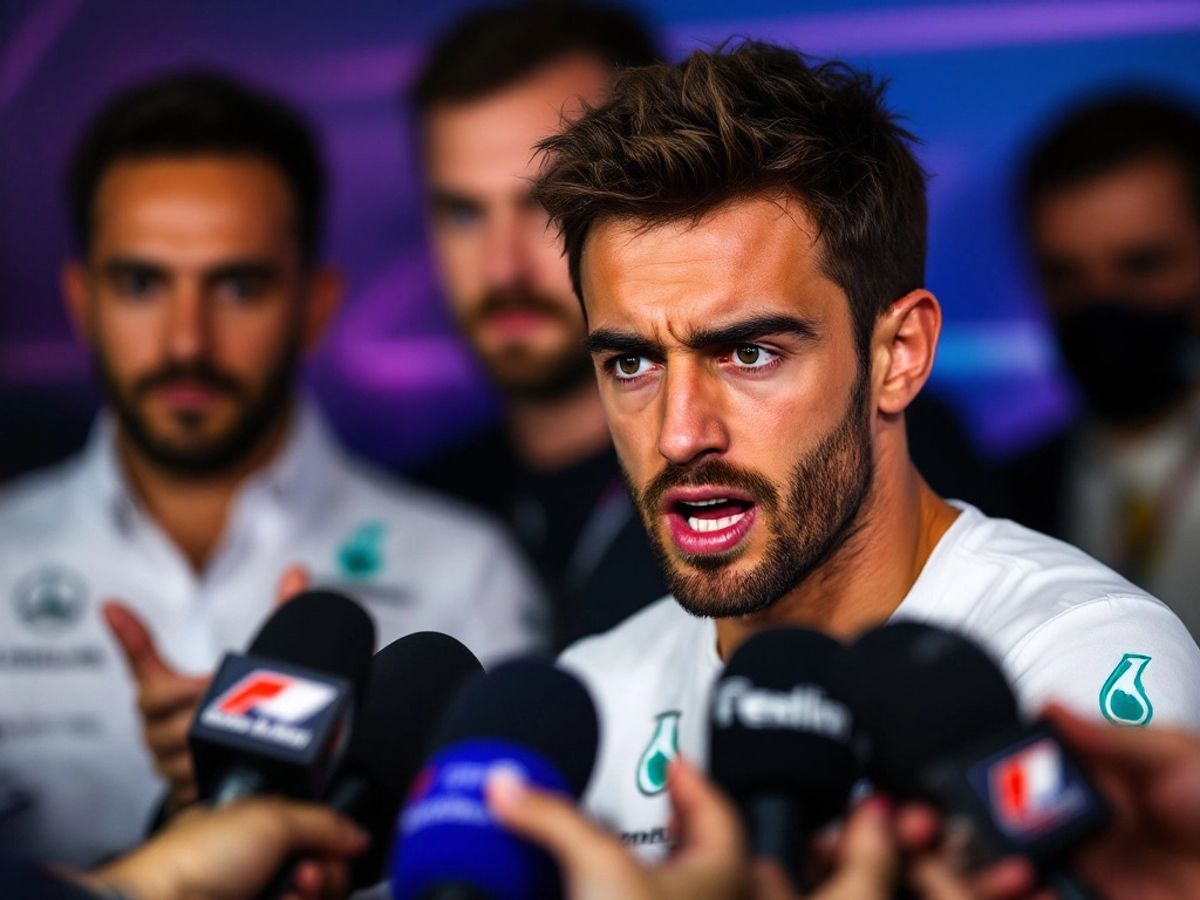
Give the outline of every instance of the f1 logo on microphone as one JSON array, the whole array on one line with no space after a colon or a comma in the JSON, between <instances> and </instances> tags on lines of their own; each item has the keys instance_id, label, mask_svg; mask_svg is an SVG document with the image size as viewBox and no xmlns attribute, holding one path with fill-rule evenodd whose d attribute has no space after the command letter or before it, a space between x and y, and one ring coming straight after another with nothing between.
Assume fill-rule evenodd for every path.
<instances>
[{"instance_id":1,"label":"f1 logo on microphone","mask_svg":"<svg viewBox=\"0 0 1200 900\"><path fill-rule=\"evenodd\" d=\"M264 717L294 725L309 719L333 702L337 695L336 689L327 684L265 669L256 669L236 683L216 700L212 708L222 715L238 717Z\"/></svg>"},{"instance_id":2,"label":"f1 logo on microphone","mask_svg":"<svg viewBox=\"0 0 1200 900\"><path fill-rule=\"evenodd\" d=\"M999 824L1012 835L1042 831L1073 814L1079 804L1078 784L1072 784L1061 748L1052 739L1044 738L993 764L989 773L990 793L993 812Z\"/></svg>"}]
</instances>

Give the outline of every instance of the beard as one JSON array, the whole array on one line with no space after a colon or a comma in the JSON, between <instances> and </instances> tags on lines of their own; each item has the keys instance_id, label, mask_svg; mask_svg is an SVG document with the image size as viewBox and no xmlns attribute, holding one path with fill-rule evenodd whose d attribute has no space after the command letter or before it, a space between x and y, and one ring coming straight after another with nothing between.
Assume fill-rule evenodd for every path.
<instances>
[{"instance_id":1,"label":"beard","mask_svg":"<svg viewBox=\"0 0 1200 900\"><path fill-rule=\"evenodd\" d=\"M583 327L580 318L550 297L524 288L511 288L488 293L478 307L461 322L493 383L506 396L520 400L551 401L570 393L593 377L593 366L583 342ZM544 315L559 326L567 336L562 345L549 352L536 351L519 341L512 342L499 351L483 349L483 343L475 337L492 315L507 312L526 312Z\"/></svg>"},{"instance_id":2,"label":"beard","mask_svg":"<svg viewBox=\"0 0 1200 900\"><path fill-rule=\"evenodd\" d=\"M102 352L96 353L96 363L107 395L123 431L138 452L156 466L179 477L200 478L219 474L238 465L254 452L289 408L300 351L298 342L289 342L280 358L269 371L261 389L255 394L238 380L203 361L191 363L170 363L126 388L119 383L108 360ZM170 440L157 435L140 408L140 401L152 390L179 381L198 384L226 395L238 405L236 419L221 435L206 438L201 434L201 417L178 414L175 421L194 436L183 440Z\"/></svg>"},{"instance_id":3,"label":"beard","mask_svg":"<svg viewBox=\"0 0 1200 900\"><path fill-rule=\"evenodd\" d=\"M642 491L635 490L625 477L671 591L680 606L695 616L722 618L755 614L770 608L818 569L859 530L859 515L871 490L874 468L867 410L868 382L864 372L855 385L846 415L820 443L794 463L786 484L779 487L759 473L712 458L693 467L670 464ZM723 554L681 554L660 529L663 495L673 487L716 484L737 489L754 498L760 523L770 529L763 560L748 572L732 573L731 566L746 550L745 543Z\"/></svg>"}]
</instances>

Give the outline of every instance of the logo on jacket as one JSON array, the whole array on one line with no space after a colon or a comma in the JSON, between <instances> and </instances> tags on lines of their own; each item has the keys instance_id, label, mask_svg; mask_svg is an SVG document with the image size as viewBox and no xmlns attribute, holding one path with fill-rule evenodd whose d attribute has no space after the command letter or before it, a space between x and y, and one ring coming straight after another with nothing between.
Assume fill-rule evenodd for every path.
<instances>
[{"instance_id":1,"label":"logo on jacket","mask_svg":"<svg viewBox=\"0 0 1200 900\"><path fill-rule=\"evenodd\" d=\"M1152 659L1148 655L1126 653L1105 682L1099 696L1100 709L1105 718L1118 725L1143 726L1149 723L1153 714L1153 707L1143 685L1142 675Z\"/></svg>"},{"instance_id":2,"label":"logo on jacket","mask_svg":"<svg viewBox=\"0 0 1200 900\"><path fill-rule=\"evenodd\" d=\"M639 791L646 796L654 796L666 789L669 764L678 754L678 724L681 713L673 710L660 713L656 716L654 732L648 745L639 759L636 776L636 783Z\"/></svg>"},{"instance_id":3,"label":"logo on jacket","mask_svg":"<svg viewBox=\"0 0 1200 900\"><path fill-rule=\"evenodd\" d=\"M383 553L380 545L386 529L382 522L368 522L359 526L350 536L337 552L337 561L341 572L345 577L353 579L368 578L376 574L383 566Z\"/></svg>"},{"instance_id":4,"label":"logo on jacket","mask_svg":"<svg viewBox=\"0 0 1200 900\"><path fill-rule=\"evenodd\" d=\"M68 630L80 620L87 604L87 589L82 579L71 571L59 566L50 566L38 570L22 578L15 587L14 600L18 616L25 626L38 634L53 635Z\"/></svg>"}]
</instances>

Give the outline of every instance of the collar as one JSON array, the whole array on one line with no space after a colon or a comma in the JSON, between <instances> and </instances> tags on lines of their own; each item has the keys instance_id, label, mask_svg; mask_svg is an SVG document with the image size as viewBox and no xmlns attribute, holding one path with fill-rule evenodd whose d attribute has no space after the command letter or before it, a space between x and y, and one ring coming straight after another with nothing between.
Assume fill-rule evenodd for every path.
<instances>
[{"instance_id":1,"label":"collar","mask_svg":"<svg viewBox=\"0 0 1200 900\"><path fill-rule=\"evenodd\" d=\"M237 492L234 503L235 508L249 502L266 502L289 514L298 514L312 507L319 499L333 470L345 467L344 457L322 415L311 400L303 398L296 401L292 418L280 450L266 466L247 477ZM128 531L135 527L139 518L146 515L120 461L116 446L117 426L115 415L106 408L96 417L83 452L82 479L88 493L98 498L101 508L121 530Z\"/></svg>"}]
</instances>

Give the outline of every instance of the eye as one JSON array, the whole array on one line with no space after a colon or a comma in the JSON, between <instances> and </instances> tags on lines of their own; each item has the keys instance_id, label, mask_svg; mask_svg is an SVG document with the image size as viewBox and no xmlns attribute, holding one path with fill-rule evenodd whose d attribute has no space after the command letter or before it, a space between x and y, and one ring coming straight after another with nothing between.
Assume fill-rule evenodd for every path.
<instances>
[{"instance_id":1,"label":"eye","mask_svg":"<svg viewBox=\"0 0 1200 900\"><path fill-rule=\"evenodd\" d=\"M611 366L615 376L619 380L631 380L647 372L651 366L650 361L645 357L634 355L616 356L612 361Z\"/></svg>"},{"instance_id":2,"label":"eye","mask_svg":"<svg viewBox=\"0 0 1200 900\"><path fill-rule=\"evenodd\" d=\"M127 298L140 299L148 297L158 285L159 280L153 272L147 270L133 269L120 274L116 282L116 286L119 293Z\"/></svg>"},{"instance_id":3,"label":"eye","mask_svg":"<svg viewBox=\"0 0 1200 900\"><path fill-rule=\"evenodd\" d=\"M777 355L760 346L752 344L738 345L730 357L738 368L756 369L763 368L778 359Z\"/></svg>"},{"instance_id":4,"label":"eye","mask_svg":"<svg viewBox=\"0 0 1200 900\"><path fill-rule=\"evenodd\" d=\"M256 300L264 291L266 279L256 276L231 275L221 280L218 286L220 296L225 299L237 303L246 303Z\"/></svg>"}]
</instances>

